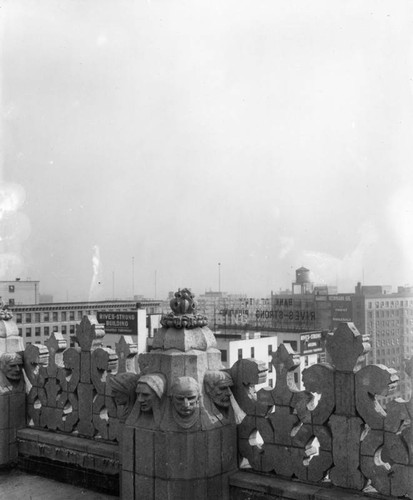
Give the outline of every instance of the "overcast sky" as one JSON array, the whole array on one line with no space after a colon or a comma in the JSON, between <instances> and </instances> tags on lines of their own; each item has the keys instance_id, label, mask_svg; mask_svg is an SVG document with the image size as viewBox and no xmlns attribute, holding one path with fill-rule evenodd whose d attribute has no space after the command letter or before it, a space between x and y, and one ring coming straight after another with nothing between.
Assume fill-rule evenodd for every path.
<instances>
[{"instance_id":1,"label":"overcast sky","mask_svg":"<svg viewBox=\"0 0 413 500\"><path fill-rule=\"evenodd\" d=\"M180 287L191 287L196 294L218 287L218 263L221 262L221 290L259 296L291 286L297 268L303 265L313 271L315 282L339 286L339 291L353 291L357 280L369 284L413 285L413 133L413 2L395 1L161 0L0 0L2 18L1 37L1 121L0 279L28 278L40 280L41 293L54 293L55 300L124 297L134 294L155 295L159 298Z\"/></svg>"}]
</instances>

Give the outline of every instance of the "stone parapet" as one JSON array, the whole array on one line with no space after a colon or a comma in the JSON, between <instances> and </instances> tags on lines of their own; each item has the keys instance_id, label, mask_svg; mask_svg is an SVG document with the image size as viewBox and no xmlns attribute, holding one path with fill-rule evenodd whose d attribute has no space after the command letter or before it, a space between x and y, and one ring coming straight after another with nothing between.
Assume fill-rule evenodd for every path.
<instances>
[{"instance_id":1,"label":"stone parapet","mask_svg":"<svg viewBox=\"0 0 413 500\"><path fill-rule=\"evenodd\" d=\"M361 493L353 490L336 487L330 484L326 484L322 486L284 479L266 474L253 473L245 471L240 471L231 475L229 479L230 495L230 500L333 500L366 500L370 499L379 500L394 500L394 497L377 494L372 492L368 493Z\"/></svg>"}]
</instances>

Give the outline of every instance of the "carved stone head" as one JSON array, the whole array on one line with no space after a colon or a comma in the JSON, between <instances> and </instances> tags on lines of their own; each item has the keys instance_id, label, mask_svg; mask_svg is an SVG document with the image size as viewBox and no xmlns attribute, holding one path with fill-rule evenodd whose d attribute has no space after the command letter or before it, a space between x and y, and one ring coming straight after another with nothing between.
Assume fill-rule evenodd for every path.
<instances>
[{"instance_id":1,"label":"carved stone head","mask_svg":"<svg viewBox=\"0 0 413 500\"><path fill-rule=\"evenodd\" d=\"M2 353L0 356L0 369L8 380L12 382L17 382L21 380L22 376L23 361L22 356L16 353Z\"/></svg>"},{"instance_id":2,"label":"carved stone head","mask_svg":"<svg viewBox=\"0 0 413 500\"><path fill-rule=\"evenodd\" d=\"M116 375L109 380L109 384L117 409L117 415L121 423L123 423L132 410L136 397L136 393L135 391L139 376L137 374L128 372Z\"/></svg>"},{"instance_id":3,"label":"carved stone head","mask_svg":"<svg viewBox=\"0 0 413 500\"><path fill-rule=\"evenodd\" d=\"M199 408L200 390L198 382L193 377L178 377L175 381L171 388L172 413L175 420L181 427L188 428L194 425L199 415Z\"/></svg>"},{"instance_id":4,"label":"carved stone head","mask_svg":"<svg viewBox=\"0 0 413 500\"><path fill-rule=\"evenodd\" d=\"M137 398L138 404L139 402L141 412L148 413L153 412L153 406L156 401L161 399L165 391L165 377L161 374L148 374L140 377L136 388Z\"/></svg>"},{"instance_id":5,"label":"carved stone head","mask_svg":"<svg viewBox=\"0 0 413 500\"><path fill-rule=\"evenodd\" d=\"M232 395L230 387L233 386L233 381L231 377L227 372L223 371L215 370L217 371L210 371L206 372L204 379L205 392L210 398L217 407L225 409L230 407L231 403L231 395Z\"/></svg>"}]
</instances>

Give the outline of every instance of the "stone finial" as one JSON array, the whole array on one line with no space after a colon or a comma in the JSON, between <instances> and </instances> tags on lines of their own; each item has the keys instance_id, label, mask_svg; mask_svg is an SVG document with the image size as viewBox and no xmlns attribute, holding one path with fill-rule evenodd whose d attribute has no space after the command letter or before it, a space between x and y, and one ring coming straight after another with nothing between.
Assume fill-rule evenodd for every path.
<instances>
[{"instance_id":1,"label":"stone finial","mask_svg":"<svg viewBox=\"0 0 413 500\"><path fill-rule=\"evenodd\" d=\"M177 315L190 314L194 314L198 305L194 299L195 295L191 293L190 289L184 288L174 294L174 298L170 302L170 306L173 312Z\"/></svg>"},{"instance_id":2,"label":"stone finial","mask_svg":"<svg viewBox=\"0 0 413 500\"><path fill-rule=\"evenodd\" d=\"M49 351L49 364L47 368L49 377L56 377L56 375L58 368L63 368L63 352L67 346L67 342L64 338L62 334L58 332L53 332L50 336L45 342L45 344Z\"/></svg>"},{"instance_id":3,"label":"stone finial","mask_svg":"<svg viewBox=\"0 0 413 500\"><path fill-rule=\"evenodd\" d=\"M288 343L286 344L281 344L272 356L272 363L276 371L276 385L274 391L274 399L277 404L289 404L293 395L292 392L298 390L294 382L293 375L296 368L300 366L300 355L296 353Z\"/></svg>"},{"instance_id":4,"label":"stone finial","mask_svg":"<svg viewBox=\"0 0 413 500\"><path fill-rule=\"evenodd\" d=\"M90 351L94 348L102 346L102 340L105 334L104 325L100 324L97 320L96 316L90 315L85 315L82 319L80 324L76 326L76 339L80 346L82 351Z\"/></svg>"},{"instance_id":5,"label":"stone finial","mask_svg":"<svg viewBox=\"0 0 413 500\"><path fill-rule=\"evenodd\" d=\"M24 367L26 375L33 386L43 386L47 375L47 367L49 360L49 352L46 346L38 344L30 344L26 346L24 354Z\"/></svg>"},{"instance_id":6,"label":"stone finial","mask_svg":"<svg viewBox=\"0 0 413 500\"><path fill-rule=\"evenodd\" d=\"M118 373L129 372L135 372L135 363L134 361L138 353L138 347L133 341L132 336L122 336L119 342L115 344L115 350L118 357Z\"/></svg>"},{"instance_id":7,"label":"stone finial","mask_svg":"<svg viewBox=\"0 0 413 500\"><path fill-rule=\"evenodd\" d=\"M353 323L349 322L341 322L334 332L331 332L327 334L326 348L332 359L332 363L338 371L347 372L353 372L360 357L366 354L370 349L370 345L368 342L368 336L365 335L361 335Z\"/></svg>"},{"instance_id":8,"label":"stone finial","mask_svg":"<svg viewBox=\"0 0 413 500\"><path fill-rule=\"evenodd\" d=\"M166 328L172 328L180 329L184 328L189 329L206 326L208 322L206 316L196 314L197 304L194 299L194 295L187 287L175 293L175 297L170 302L172 312L161 317L161 324Z\"/></svg>"}]
</instances>

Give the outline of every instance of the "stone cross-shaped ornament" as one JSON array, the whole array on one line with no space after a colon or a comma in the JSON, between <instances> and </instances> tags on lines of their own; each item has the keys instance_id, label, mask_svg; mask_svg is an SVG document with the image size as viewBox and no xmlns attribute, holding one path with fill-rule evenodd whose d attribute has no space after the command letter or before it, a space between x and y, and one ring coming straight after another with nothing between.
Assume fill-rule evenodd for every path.
<instances>
[{"instance_id":1,"label":"stone cross-shaped ornament","mask_svg":"<svg viewBox=\"0 0 413 500\"><path fill-rule=\"evenodd\" d=\"M292 376L298 365L297 355L289 347L281 345L272 360L277 372L277 382L274 389L258 391L255 409L244 405L242 398L239 402L248 415L239 428L239 449L242 456L247 458L253 468L262 471L272 471L287 476L294 475L300 479L318 482L328 477L333 484L337 486L362 490L369 479L380 492L387 494L401 491L406 494L408 482L406 478L411 477L412 451L408 444L410 433L411 403L395 403L390 416L377 404L376 395L388 393L395 385L397 378L392 370L379 366L360 367L360 361L369 348L367 338L361 335L352 323L341 323L336 330L327 335L326 346L331 362L311 366L303 371L303 379L306 391L298 391L294 385ZM272 400L274 405L266 415L260 409ZM257 443L256 437L257 431L261 437L261 443ZM398 476L397 483L391 479Z\"/></svg>"}]
</instances>

